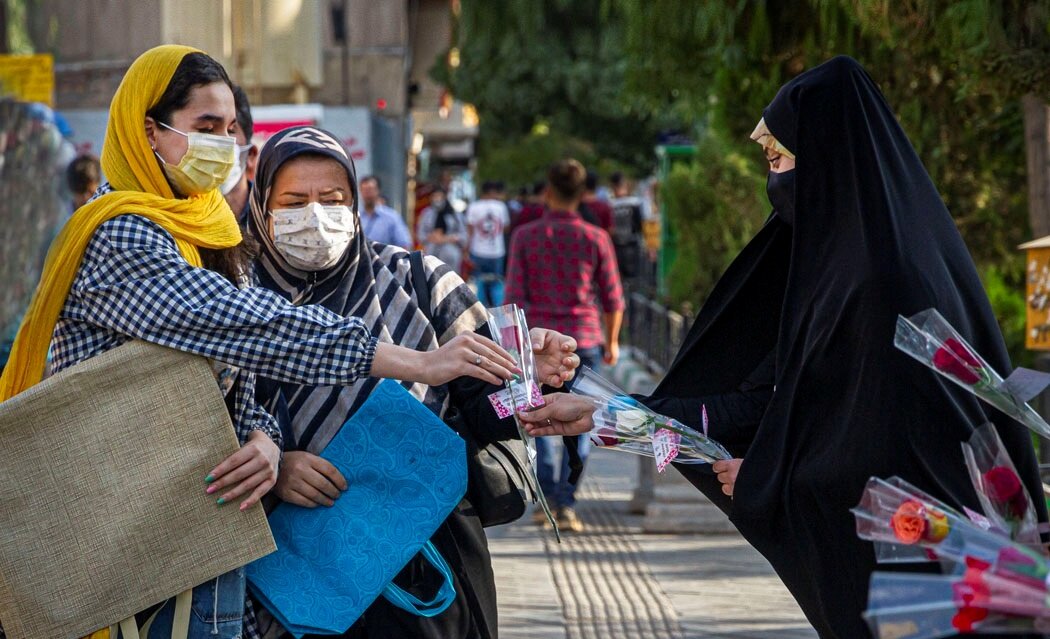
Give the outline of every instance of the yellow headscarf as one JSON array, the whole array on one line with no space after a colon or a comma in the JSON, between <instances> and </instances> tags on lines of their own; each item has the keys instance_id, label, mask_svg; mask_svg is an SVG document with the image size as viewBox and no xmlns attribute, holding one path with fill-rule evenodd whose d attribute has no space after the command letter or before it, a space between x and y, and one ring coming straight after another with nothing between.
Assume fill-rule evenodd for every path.
<instances>
[{"instance_id":1,"label":"yellow headscarf","mask_svg":"<svg viewBox=\"0 0 1050 639\"><path fill-rule=\"evenodd\" d=\"M0 401L4 401L41 381L53 332L88 243L97 228L106 221L119 215L133 213L153 221L172 235L182 256L193 266L202 266L198 247L216 249L237 246L242 238L234 215L218 190L185 199L176 199L147 140L144 125L146 112L159 101L183 57L198 50L186 46L163 45L143 53L129 68L112 100L101 162L105 175L116 190L77 210L50 247L42 276L20 328L0 381Z\"/></svg>"}]
</instances>

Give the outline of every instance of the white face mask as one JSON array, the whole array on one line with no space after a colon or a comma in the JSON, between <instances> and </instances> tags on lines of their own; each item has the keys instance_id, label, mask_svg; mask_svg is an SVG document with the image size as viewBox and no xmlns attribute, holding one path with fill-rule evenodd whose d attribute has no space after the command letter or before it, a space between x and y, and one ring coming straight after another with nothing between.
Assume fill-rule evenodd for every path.
<instances>
[{"instance_id":1,"label":"white face mask","mask_svg":"<svg viewBox=\"0 0 1050 639\"><path fill-rule=\"evenodd\" d=\"M220 187L220 191L224 195L228 194L237 187L247 167L248 153L252 146L250 144L242 146L236 146L237 153L235 162L227 178Z\"/></svg>"},{"instance_id":2,"label":"white face mask","mask_svg":"<svg viewBox=\"0 0 1050 639\"><path fill-rule=\"evenodd\" d=\"M319 271L333 266L344 254L355 234L354 215L346 205L323 206L315 201L301 208L273 210L274 228L274 242L277 250L292 267L307 271Z\"/></svg>"},{"instance_id":3,"label":"white face mask","mask_svg":"<svg viewBox=\"0 0 1050 639\"><path fill-rule=\"evenodd\" d=\"M187 150L177 165L170 164L155 151L156 156L161 160L166 177L180 195L187 196L202 194L216 188L225 181L235 163L236 149L236 141L234 137L192 132L188 134L163 123L158 124L188 138Z\"/></svg>"}]
</instances>

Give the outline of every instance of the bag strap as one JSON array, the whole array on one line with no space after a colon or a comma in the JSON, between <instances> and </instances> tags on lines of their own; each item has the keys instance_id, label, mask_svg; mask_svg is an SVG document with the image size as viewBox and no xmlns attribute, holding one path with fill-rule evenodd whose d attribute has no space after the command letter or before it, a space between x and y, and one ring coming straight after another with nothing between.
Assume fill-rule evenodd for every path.
<instances>
[{"instance_id":1,"label":"bag strap","mask_svg":"<svg viewBox=\"0 0 1050 639\"><path fill-rule=\"evenodd\" d=\"M397 586L392 582L385 587L382 594L390 603L410 613L424 617L433 617L442 613L454 602L456 595L451 569L441 554L431 542L427 541L422 548L421 552L425 560L429 561L443 575L443 584L431 601L423 601Z\"/></svg>"},{"instance_id":2,"label":"bag strap","mask_svg":"<svg viewBox=\"0 0 1050 639\"><path fill-rule=\"evenodd\" d=\"M188 639L189 628L192 600L192 588L178 594L175 598L175 604L171 633L171 639ZM149 639L149 635L152 624L160 611L166 603L154 612L140 629L137 624L135 616L122 620L115 626L110 628L109 637L113 639L117 637L117 628L119 627L121 639Z\"/></svg>"},{"instance_id":3,"label":"bag strap","mask_svg":"<svg viewBox=\"0 0 1050 639\"><path fill-rule=\"evenodd\" d=\"M423 313L429 323L433 324L433 319L431 307L431 293L424 266L422 251L412 251L409 256L411 269L412 286L420 309Z\"/></svg>"}]
</instances>

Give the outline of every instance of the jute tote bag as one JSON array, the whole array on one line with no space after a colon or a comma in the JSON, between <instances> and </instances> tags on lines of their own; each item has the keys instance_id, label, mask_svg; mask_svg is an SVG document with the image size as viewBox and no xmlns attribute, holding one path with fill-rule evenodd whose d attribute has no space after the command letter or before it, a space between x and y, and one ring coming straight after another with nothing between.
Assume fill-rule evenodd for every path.
<instances>
[{"instance_id":1,"label":"jute tote bag","mask_svg":"<svg viewBox=\"0 0 1050 639\"><path fill-rule=\"evenodd\" d=\"M135 340L65 370L0 405L0 621L10 639L71 639L116 623L144 609L272 552L276 548L260 505L241 513L235 503L221 507L204 491L207 472L239 447L230 419L210 366L205 359Z\"/></svg>"}]
</instances>

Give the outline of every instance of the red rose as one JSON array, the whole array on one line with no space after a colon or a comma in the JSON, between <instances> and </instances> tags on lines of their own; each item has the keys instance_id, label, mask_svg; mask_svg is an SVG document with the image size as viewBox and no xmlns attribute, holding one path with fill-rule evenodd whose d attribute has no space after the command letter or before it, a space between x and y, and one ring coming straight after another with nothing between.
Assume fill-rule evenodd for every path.
<instances>
[{"instance_id":1,"label":"red rose","mask_svg":"<svg viewBox=\"0 0 1050 639\"><path fill-rule=\"evenodd\" d=\"M997 466L984 473L984 484L989 498L994 502L1001 504L1007 504L1012 515L1019 518L1023 516L1027 508L1027 501L1023 492L1023 487L1019 478L1013 470L1004 466Z\"/></svg>"},{"instance_id":2,"label":"red rose","mask_svg":"<svg viewBox=\"0 0 1050 639\"><path fill-rule=\"evenodd\" d=\"M976 384L981 378L977 371L982 368L980 361L961 343L953 338L947 338L944 346L935 353L933 361L935 368L946 373L967 384Z\"/></svg>"},{"instance_id":3,"label":"red rose","mask_svg":"<svg viewBox=\"0 0 1050 639\"><path fill-rule=\"evenodd\" d=\"M603 446L615 446L621 443L614 429L608 428L603 428L592 435L592 440L596 445Z\"/></svg>"},{"instance_id":4,"label":"red rose","mask_svg":"<svg viewBox=\"0 0 1050 639\"><path fill-rule=\"evenodd\" d=\"M954 627L964 633L972 633L980 622L987 618L990 590L983 578L989 564L985 562L968 558L966 570L961 581L952 585L955 602L959 609L952 621Z\"/></svg>"},{"instance_id":5,"label":"red rose","mask_svg":"<svg viewBox=\"0 0 1050 639\"><path fill-rule=\"evenodd\" d=\"M952 619L952 624L960 633L973 633L980 622L984 621L987 618L989 613L987 609L967 606L963 606Z\"/></svg>"}]
</instances>

